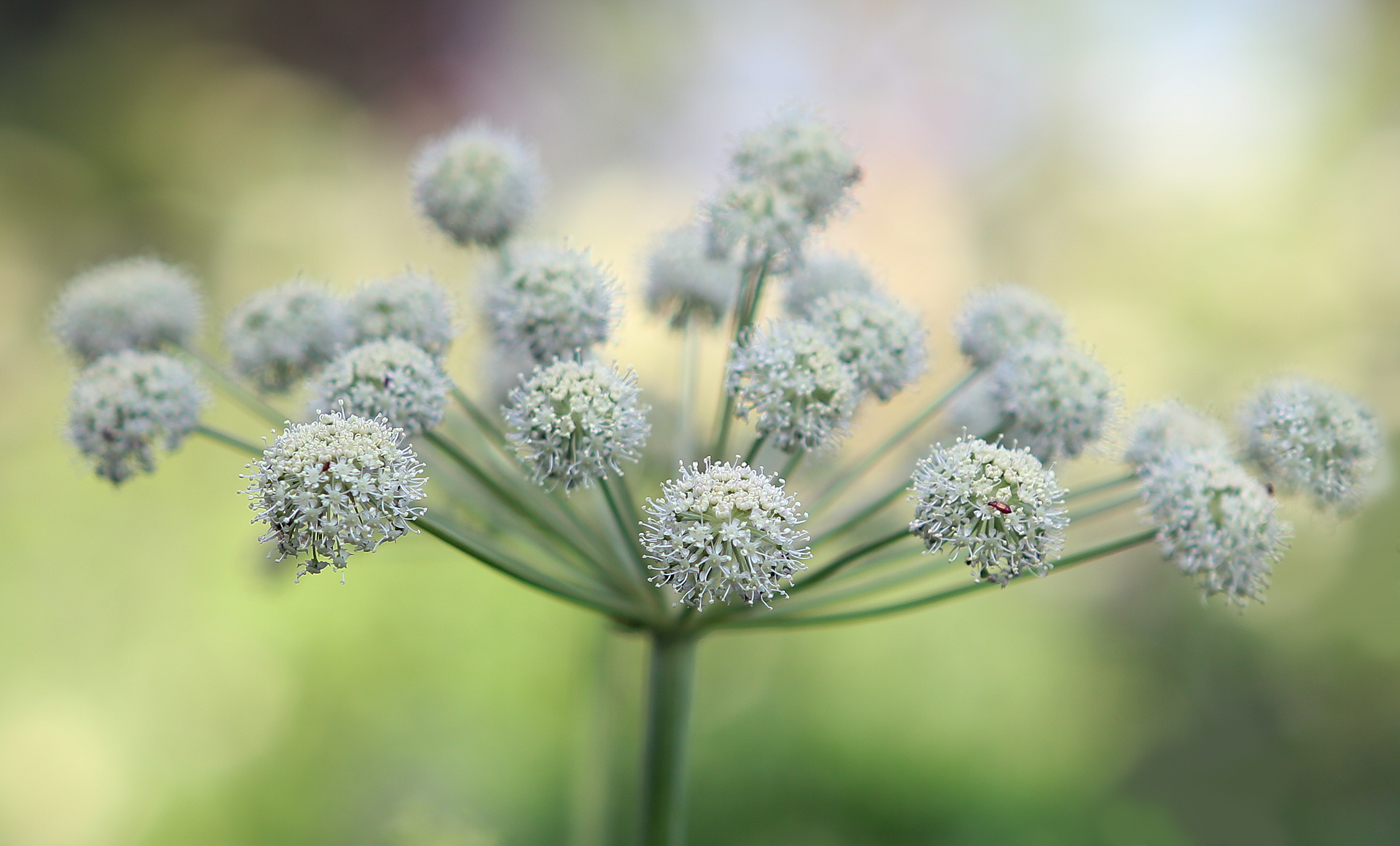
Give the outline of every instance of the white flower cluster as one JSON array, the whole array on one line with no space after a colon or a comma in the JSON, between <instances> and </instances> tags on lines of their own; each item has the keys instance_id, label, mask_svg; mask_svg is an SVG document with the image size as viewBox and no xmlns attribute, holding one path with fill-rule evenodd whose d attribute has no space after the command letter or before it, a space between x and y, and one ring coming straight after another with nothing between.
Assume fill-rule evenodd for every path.
<instances>
[{"instance_id":1,"label":"white flower cluster","mask_svg":"<svg viewBox=\"0 0 1400 846\"><path fill-rule=\"evenodd\" d=\"M1144 408L1136 415L1123 460L1138 470L1161 461L1174 454L1198 449L1213 450L1229 454L1229 439L1224 429L1217 421L1175 399L1160 402Z\"/></svg>"},{"instance_id":2,"label":"white flower cluster","mask_svg":"<svg viewBox=\"0 0 1400 846\"><path fill-rule=\"evenodd\" d=\"M353 348L327 365L310 385L311 402L309 408L313 415L328 410L338 409L349 415L368 418L380 416L410 436L433 429L441 422L451 384L436 360L414 344L398 338L381 341L372 341Z\"/></svg>"},{"instance_id":3,"label":"white flower cluster","mask_svg":"<svg viewBox=\"0 0 1400 846\"><path fill-rule=\"evenodd\" d=\"M1069 520L1062 506L1065 491L1058 485L1054 471L1042 465L1027 449L1010 449L966 435L947 448L937 444L931 454L917 464L912 480L914 515L909 531L922 538L930 554L949 549L951 561L965 560L977 581L990 580L1003 585L1026 570L1042 576L1060 556Z\"/></svg>"},{"instance_id":4,"label":"white flower cluster","mask_svg":"<svg viewBox=\"0 0 1400 846\"><path fill-rule=\"evenodd\" d=\"M89 363L105 355L126 350L155 351L166 345L185 346L199 330L202 314L202 305L191 278L181 270L153 258L130 258L101 265L75 277L58 299L51 314L51 327L56 338L80 361Z\"/></svg>"},{"instance_id":5,"label":"white flower cluster","mask_svg":"<svg viewBox=\"0 0 1400 846\"><path fill-rule=\"evenodd\" d=\"M373 281L363 284L350 300L349 309L352 332L351 345L393 338L403 339L434 356L441 356L445 354L455 334L453 305L447 291L429 275L406 272L390 279Z\"/></svg>"},{"instance_id":6,"label":"white flower cluster","mask_svg":"<svg viewBox=\"0 0 1400 846\"><path fill-rule=\"evenodd\" d=\"M371 553L383 542L396 540L410 530L409 524L426 511L412 504L422 498L425 479L418 474L423 467L410 447L399 446L403 433L380 419L368 419L331 412L309 423L289 425L249 468L247 493L258 520L270 526L260 542L276 542L278 559L310 557L302 562L297 574L317 573L329 566L344 568L353 549Z\"/></svg>"},{"instance_id":7,"label":"white flower cluster","mask_svg":"<svg viewBox=\"0 0 1400 846\"><path fill-rule=\"evenodd\" d=\"M543 177L537 157L512 134L496 130L482 124L468 124L427 145L420 153L412 169L413 194L422 213L459 244L477 244L494 248L507 240L534 211L538 203Z\"/></svg>"},{"instance_id":8,"label":"white flower cluster","mask_svg":"<svg viewBox=\"0 0 1400 846\"><path fill-rule=\"evenodd\" d=\"M847 256L827 254L807 257L801 266L793 270L788 280L784 303L784 312L795 317L809 317L812 306L818 301L831 294L842 292L863 293L873 290L875 286L872 277L862 264L853 258Z\"/></svg>"},{"instance_id":9,"label":"white flower cluster","mask_svg":"<svg viewBox=\"0 0 1400 846\"><path fill-rule=\"evenodd\" d=\"M1300 378L1278 380L1265 386L1241 410L1240 418L1245 437L1245 454L1260 466L1266 477L1286 491L1304 491L1318 508L1332 507L1344 512L1354 511L1376 490L1384 456L1381 430L1372 412L1358 400L1328 386Z\"/></svg>"},{"instance_id":10,"label":"white flower cluster","mask_svg":"<svg viewBox=\"0 0 1400 846\"><path fill-rule=\"evenodd\" d=\"M1057 307L1043 297L1021 286L1003 285L975 293L968 297L955 326L961 350L976 369L988 367L1016 348L1029 343L1059 343L1065 339L1065 319Z\"/></svg>"},{"instance_id":11,"label":"white flower cluster","mask_svg":"<svg viewBox=\"0 0 1400 846\"><path fill-rule=\"evenodd\" d=\"M923 373L927 366L926 335L920 316L894 300L876 292L840 291L821 298L812 305L810 319L813 324L826 332L835 340L838 356L854 370L859 387L886 402Z\"/></svg>"},{"instance_id":12,"label":"white flower cluster","mask_svg":"<svg viewBox=\"0 0 1400 846\"><path fill-rule=\"evenodd\" d=\"M693 320L713 326L733 308L739 281L739 269L725 259L712 257L706 249L703 232L697 227L691 226L671 231L663 236L649 257L645 298L648 309L655 314L669 313L672 327L680 329Z\"/></svg>"},{"instance_id":13,"label":"white flower cluster","mask_svg":"<svg viewBox=\"0 0 1400 846\"><path fill-rule=\"evenodd\" d=\"M656 573L650 580L659 585L670 585L679 593L681 603L700 609L736 597L747 604L768 603L776 595L787 595L782 589L810 556L807 532L798 528L807 518L795 496L784 490L783 483L745 464L712 463L707 459L704 467L681 465L679 477L663 483L661 499L648 499L646 527L640 538Z\"/></svg>"},{"instance_id":14,"label":"white flower cluster","mask_svg":"<svg viewBox=\"0 0 1400 846\"><path fill-rule=\"evenodd\" d=\"M1018 347L1002 356L991 376L991 393L1002 414L1001 432L1018 446L1026 447L1043 463L1063 457L1074 457L1103 436L1114 423L1120 407L1119 388L1104 366L1086 352L1063 343L1035 343Z\"/></svg>"},{"instance_id":15,"label":"white flower cluster","mask_svg":"<svg viewBox=\"0 0 1400 846\"><path fill-rule=\"evenodd\" d=\"M510 430L508 438L519 459L528 466L535 482L550 488L562 483L566 492L589 486L609 473L622 475L619 460L637 461L651 428L645 417L649 408L638 403L640 391L633 371L624 374L595 360L579 361L564 358L534 372L524 383L511 392L503 412Z\"/></svg>"},{"instance_id":16,"label":"white flower cluster","mask_svg":"<svg viewBox=\"0 0 1400 846\"><path fill-rule=\"evenodd\" d=\"M742 137L730 163L735 179L704 210L709 223L708 242L712 253L731 257L738 250L740 263L747 266L767 262L772 270L784 271L800 263L802 243L812 228L822 226L843 202L849 189L861 176L853 154L834 128L799 108Z\"/></svg>"},{"instance_id":17,"label":"white flower cluster","mask_svg":"<svg viewBox=\"0 0 1400 846\"><path fill-rule=\"evenodd\" d=\"M590 261L586 253L568 249L537 248L520 254L495 284L489 299L490 320L499 343L526 347L537 364L542 364L589 350L594 345L605 342L618 318L617 287L611 275L600 266Z\"/></svg>"},{"instance_id":18,"label":"white flower cluster","mask_svg":"<svg viewBox=\"0 0 1400 846\"><path fill-rule=\"evenodd\" d=\"M771 322L765 330L753 334L746 345L735 345L726 378L726 389L735 397L735 413L743 420L753 415L756 431L782 451L815 450L833 446L843 435L862 395L854 372L841 358L830 334L804 321L787 320Z\"/></svg>"},{"instance_id":19,"label":"white flower cluster","mask_svg":"<svg viewBox=\"0 0 1400 846\"><path fill-rule=\"evenodd\" d=\"M1164 556L1184 572L1195 576L1207 596L1223 593L1230 602L1243 605L1251 598L1262 602L1273 564L1282 557L1292 532L1289 524L1276 516L1276 504L1263 485L1238 464L1217 450L1206 449L1178 452L1143 468L1141 493L1147 514L1158 527L1157 540Z\"/></svg>"},{"instance_id":20,"label":"white flower cluster","mask_svg":"<svg viewBox=\"0 0 1400 846\"><path fill-rule=\"evenodd\" d=\"M68 438L78 450L95 464L97 475L118 484L133 476L138 469L149 473L155 469L154 445L161 442L168 451L178 447L186 435L199 423L199 415L209 396L188 365L165 354L125 351L100 358L80 371L69 394Z\"/></svg>"},{"instance_id":21,"label":"white flower cluster","mask_svg":"<svg viewBox=\"0 0 1400 846\"><path fill-rule=\"evenodd\" d=\"M225 342L237 372L252 381L263 391L284 392L334 358L343 349L350 333L345 305L324 286L299 279L255 293L231 314L225 328Z\"/></svg>"}]
</instances>

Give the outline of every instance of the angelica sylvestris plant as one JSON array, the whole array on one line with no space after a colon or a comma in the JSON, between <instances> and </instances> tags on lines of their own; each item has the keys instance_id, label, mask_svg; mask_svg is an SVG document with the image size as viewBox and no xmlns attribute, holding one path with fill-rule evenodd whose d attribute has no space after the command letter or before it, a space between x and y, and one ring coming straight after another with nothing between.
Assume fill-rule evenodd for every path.
<instances>
[{"instance_id":1,"label":"angelica sylvestris plant","mask_svg":"<svg viewBox=\"0 0 1400 846\"><path fill-rule=\"evenodd\" d=\"M687 731L696 643L718 629L812 626L875 618L1037 578L1153 542L1166 562L1191 578L1202 593L1242 607L1262 599L1291 534L1278 494L1333 513L1354 514L1377 489L1384 465L1380 425L1360 400L1300 377L1266 384L1240 408L1238 434L1175 399L1141 409L1123 428L1122 473L1076 490L1060 483L1064 465L1089 451L1112 456L1122 414L1115 372L1075 338L1059 308L1033 291L1007 284L972 293L952 328L965 361L929 363L925 320L888 293L859 259L809 250L814 233L847 209L862 172L841 133L809 111L796 108L738 139L725 177L685 227L658 234L646 263L644 300L651 317L669 324L682 351L679 379L648 361L615 363L606 352L622 317L622 290L611 269L559 238L522 240L544 182L535 155L516 137L475 122L427 144L412 167L411 194L423 216L486 268L469 297L481 310L459 323L451 291L420 270L362 283L348 295L300 278L256 293L224 319L227 366L197 346L202 308L193 278L148 257L106 264L77 277L54 305L52 330L80 368L69 399L68 438L104 480L122 484L194 433L249 454L243 488L272 554L302 576L360 568L379 546L420 532L529 587L595 612L650 641L650 675L636 836L644 844L679 844L684 838ZM917 384L931 397L880 442L854 450L845 441L862 409L874 410ZM263 445L201 423L207 382L279 428ZM486 334L482 362L462 389L443 368L450 343L464 324ZM1105 542L1076 530L1084 519L1138 505L1142 528ZM701 384L700 334L721 332L727 342L718 384ZM655 422L641 382L673 380L680 400Z\"/></svg>"}]
</instances>

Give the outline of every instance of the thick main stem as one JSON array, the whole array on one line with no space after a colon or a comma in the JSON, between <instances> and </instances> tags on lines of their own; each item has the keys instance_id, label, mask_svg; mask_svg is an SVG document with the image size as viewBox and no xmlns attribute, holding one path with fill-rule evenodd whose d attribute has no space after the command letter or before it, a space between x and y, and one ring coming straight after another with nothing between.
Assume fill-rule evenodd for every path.
<instances>
[{"instance_id":1,"label":"thick main stem","mask_svg":"<svg viewBox=\"0 0 1400 846\"><path fill-rule=\"evenodd\" d=\"M697 638L695 634L654 631L651 635L650 671L639 830L639 843L643 846L682 846L685 840L686 779L688 726L693 695Z\"/></svg>"}]
</instances>

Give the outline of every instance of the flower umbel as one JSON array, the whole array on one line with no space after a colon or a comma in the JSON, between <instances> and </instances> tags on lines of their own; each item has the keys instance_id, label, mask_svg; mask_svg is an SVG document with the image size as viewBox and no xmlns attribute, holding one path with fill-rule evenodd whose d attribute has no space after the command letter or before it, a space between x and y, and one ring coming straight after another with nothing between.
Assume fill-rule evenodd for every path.
<instances>
[{"instance_id":1,"label":"flower umbel","mask_svg":"<svg viewBox=\"0 0 1400 846\"><path fill-rule=\"evenodd\" d=\"M873 394L883 401L887 401L922 374L926 368L925 332L919 315L892 299L879 294L842 291L823 297L811 307L811 322L835 338L839 357L853 368L860 388Z\"/></svg>"},{"instance_id":2,"label":"flower umbel","mask_svg":"<svg viewBox=\"0 0 1400 846\"><path fill-rule=\"evenodd\" d=\"M231 354L235 371L253 381L262 391L283 392L334 358L344 346L350 333L344 304L323 286L302 280L295 280L254 294L231 314L225 328L225 343Z\"/></svg>"},{"instance_id":3,"label":"flower umbel","mask_svg":"<svg viewBox=\"0 0 1400 846\"><path fill-rule=\"evenodd\" d=\"M911 481L915 515L909 530L923 539L930 554L947 549L953 562L964 558L977 581L990 580L1002 586L1026 570L1043 576L1060 556L1069 519L1061 506L1065 493L1052 470L1044 467L1027 449L1011 449L965 435L948 447L938 446L917 465Z\"/></svg>"},{"instance_id":4,"label":"flower umbel","mask_svg":"<svg viewBox=\"0 0 1400 846\"><path fill-rule=\"evenodd\" d=\"M1251 599L1263 602L1273 563L1281 558L1291 536L1291 525L1276 516L1276 504L1263 485L1238 464L1217 450L1204 449L1176 453L1143 468L1141 493L1147 516L1159 527L1157 539L1163 555L1184 572L1195 576L1206 596L1223 593L1231 603L1245 605Z\"/></svg>"},{"instance_id":5,"label":"flower umbel","mask_svg":"<svg viewBox=\"0 0 1400 846\"><path fill-rule=\"evenodd\" d=\"M671 231L662 237L648 259L648 278L645 296L648 309L655 314L669 313L672 327L680 329L693 320L713 326L733 308L739 281L739 269L726 260L712 257L707 251L702 230L692 226Z\"/></svg>"},{"instance_id":6,"label":"flower umbel","mask_svg":"<svg viewBox=\"0 0 1400 846\"><path fill-rule=\"evenodd\" d=\"M1118 386L1103 365L1086 352L1065 344L1040 343L1019 347L1001 359L992 374L991 387L993 397L1003 416L1001 432L1019 446L1027 447L1042 462L1079 455L1086 447L1100 439L1114 422L1120 406Z\"/></svg>"},{"instance_id":7,"label":"flower umbel","mask_svg":"<svg viewBox=\"0 0 1400 846\"><path fill-rule=\"evenodd\" d=\"M814 304L828 295L840 292L864 293L874 289L874 283L869 273L861 263L847 256L827 254L807 257L801 266L793 271L787 283L787 290L783 303L787 314L798 317L809 317Z\"/></svg>"},{"instance_id":8,"label":"flower umbel","mask_svg":"<svg viewBox=\"0 0 1400 846\"><path fill-rule=\"evenodd\" d=\"M819 119L807 109L794 107L765 126L743 135L733 155L732 168L741 181L772 183L796 200L808 225L820 226L845 200L848 190L862 177L853 152L833 126Z\"/></svg>"},{"instance_id":9,"label":"flower umbel","mask_svg":"<svg viewBox=\"0 0 1400 846\"><path fill-rule=\"evenodd\" d=\"M410 530L409 524L427 510L411 504L423 498L423 467L410 447L399 445L403 432L388 425L384 420L347 416L337 411L320 415L316 421L288 426L249 468L247 493L258 520L270 526L260 541L277 543L278 560L306 556L297 573L317 573L329 566L344 568L352 550L372 552L383 542L396 540Z\"/></svg>"},{"instance_id":10,"label":"flower umbel","mask_svg":"<svg viewBox=\"0 0 1400 846\"><path fill-rule=\"evenodd\" d=\"M429 275L406 272L390 279L373 281L362 285L350 301L349 307L353 333L351 345L392 338L404 339L434 356L444 356L455 334L453 322L454 309L447 291Z\"/></svg>"},{"instance_id":11,"label":"flower umbel","mask_svg":"<svg viewBox=\"0 0 1400 846\"><path fill-rule=\"evenodd\" d=\"M1266 476L1286 490L1306 492L1318 508L1334 507L1343 512L1355 511L1374 490L1383 457L1383 442L1379 426L1372 412L1356 399L1328 386L1304 378L1278 380L1263 387L1240 411L1247 456L1261 467Z\"/></svg>"},{"instance_id":12,"label":"flower umbel","mask_svg":"<svg viewBox=\"0 0 1400 846\"><path fill-rule=\"evenodd\" d=\"M969 295L955 326L961 350L974 367L981 368L994 364L1010 351L1024 344L1037 342L1058 343L1065 338L1065 318L1057 307L1031 290L1015 285L1002 285Z\"/></svg>"},{"instance_id":13,"label":"flower umbel","mask_svg":"<svg viewBox=\"0 0 1400 846\"><path fill-rule=\"evenodd\" d=\"M566 491L589 486L608 474L621 475L620 460L636 462L651 428L645 417L649 408L638 404L639 391L633 371L623 374L595 360L579 361L565 359L536 370L524 383L512 391L503 412L510 430L508 437L516 454L529 469L535 482L551 489L561 483Z\"/></svg>"},{"instance_id":14,"label":"flower umbel","mask_svg":"<svg viewBox=\"0 0 1400 846\"><path fill-rule=\"evenodd\" d=\"M834 337L804 321L776 321L752 337L747 345L735 348L727 375L726 388L736 398L735 411L743 420L753 415L757 433L769 437L774 446L785 451L815 450L834 445L847 432L847 424L862 396L854 371L841 360Z\"/></svg>"},{"instance_id":15,"label":"flower umbel","mask_svg":"<svg viewBox=\"0 0 1400 846\"><path fill-rule=\"evenodd\" d=\"M155 445L161 443L168 450L175 450L199 421L199 415L209 396L187 364L164 354L124 351L98 359L78 374L69 395L68 438L79 451L93 462L98 475L118 484L133 476L138 469L149 473L155 469Z\"/></svg>"},{"instance_id":16,"label":"flower umbel","mask_svg":"<svg viewBox=\"0 0 1400 846\"><path fill-rule=\"evenodd\" d=\"M315 414L326 410L339 409L349 415L368 418L383 416L391 426L403 429L406 435L412 436L435 427L441 422L451 384L436 360L414 344L397 338L366 343L344 353L321 371L310 386L310 410Z\"/></svg>"},{"instance_id":17,"label":"flower umbel","mask_svg":"<svg viewBox=\"0 0 1400 846\"><path fill-rule=\"evenodd\" d=\"M533 212L538 203L543 177L537 157L524 146L516 136L478 123L466 125L431 143L422 150L412 168L413 195L422 213L459 244L479 244L493 248L510 237Z\"/></svg>"},{"instance_id":18,"label":"flower umbel","mask_svg":"<svg viewBox=\"0 0 1400 846\"><path fill-rule=\"evenodd\" d=\"M1229 439L1223 427L1213 419L1177 400L1166 400L1144 408L1137 414L1123 459L1136 469L1163 460L1176 453L1200 449L1216 450L1224 453L1229 451Z\"/></svg>"},{"instance_id":19,"label":"flower umbel","mask_svg":"<svg viewBox=\"0 0 1400 846\"><path fill-rule=\"evenodd\" d=\"M166 345L185 346L198 330L202 314L202 305L191 278L181 270L153 258L130 258L101 265L77 276L61 294L52 312L51 326L56 338L82 362L89 363L104 355L126 350L155 351Z\"/></svg>"},{"instance_id":20,"label":"flower umbel","mask_svg":"<svg viewBox=\"0 0 1400 846\"><path fill-rule=\"evenodd\" d=\"M527 347L536 363L543 364L606 341L618 317L616 285L610 273L590 260L586 253L568 249L537 248L520 254L496 283L490 295L490 320L500 343Z\"/></svg>"},{"instance_id":21,"label":"flower umbel","mask_svg":"<svg viewBox=\"0 0 1400 846\"><path fill-rule=\"evenodd\" d=\"M776 595L787 595L782 589L810 556L807 532L797 527L807 519L795 497L784 489L783 482L745 464L713 463L707 459L704 467L680 465L680 477L664 482L660 499L648 498L646 528L640 539L656 573L650 580L659 586L670 585L679 593L681 603L703 610L708 605L735 597L748 604L767 603Z\"/></svg>"}]
</instances>

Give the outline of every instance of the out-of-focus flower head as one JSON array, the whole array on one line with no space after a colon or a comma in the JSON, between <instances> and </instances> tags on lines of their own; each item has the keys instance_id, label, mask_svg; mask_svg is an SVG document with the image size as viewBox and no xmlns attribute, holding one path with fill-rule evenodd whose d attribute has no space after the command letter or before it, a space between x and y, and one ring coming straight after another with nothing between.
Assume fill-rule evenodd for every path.
<instances>
[{"instance_id":1,"label":"out-of-focus flower head","mask_svg":"<svg viewBox=\"0 0 1400 846\"><path fill-rule=\"evenodd\" d=\"M847 432L847 425L862 395L853 369L840 359L834 337L805 321L786 320L770 322L766 329L753 334L746 345L736 345L727 373L726 388L735 398L735 412L743 419L754 418L755 429L775 446L787 452L818 450L835 445Z\"/></svg>"},{"instance_id":2,"label":"out-of-focus flower head","mask_svg":"<svg viewBox=\"0 0 1400 846\"><path fill-rule=\"evenodd\" d=\"M351 332L345 304L322 285L299 279L255 293L232 313L225 326L225 345L230 352L235 370L252 381L263 391L283 392L333 359L345 347Z\"/></svg>"},{"instance_id":3,"label":"out-of-focus flower head","mask_svg":"<svg viewBox=\"0 0 1400 846\"><path fill-rule=\"evenodd\" d=\"M434 356L444 356L455 334L453 304L446 290L430 276L409 271L388 279L371 281L361 286L350 300L349 309L353 329L352 346L371 341L397 338L407 341Z\"/></svg>"},{"instance_id":4,"label":"out-of-focus flower head","mask_svg":"<svg viewBox=\"0 0 1400 846\"><path fill-rule=\"evenodd\" d=\"M1010 351L1028 343L1058 343L1065 339L1065 318L1058 308L1043 297L1021 286L1002 285L977 292L969 296L955 324L961 350L975 368L984 368L994 364Z\"/></svg>"},{"instance_id":5,"label":"out-of-focus flower head","mask_svg":"<svg viewBox=\"0 0 1400 846\"><path fill-rule=\"evenodd\" d=\"M1143 408L1136 414L1123 460L1137 469L1162 460L1175 453L1199 449L1216 450L1227 454L1229 450L1229 438L1223 427L1215 420L1178 400L1170 399Z\"/></svg>"},{"instance_id":6,"label":"out-of-focus flower head","mask_svg":"<svg viewBox=\"0 0 1400 846\"><path fill-rule=\"evenodd\" d=\"M795 317L809 317L813 304L829 295L840 292L863 293L874 290L874 282L866 268L852 257L831 254L807 256L801 266L793 270L788 282L784 303L786 313Z\"/></svg>"},{"instance_id":7,"label":"out-of-focus flower head","mask_svg":"<svg viewBox=\"0 0 1400 846\"><path fill-rule=\"evenodd\" d=\"M927 367L926 332L918 314L892 299L873 292L840 291L818 300L811 308L811 322L836 339L838 356L854 370L860 388L876 396L882 401L887 401L922 374Z\"/></svg>"},{"instance_id":8,"label":"out-of-focus flower head","mask_svg":"<svg viewBox=\"0 0 1400 846\"><path fill-rule=\"evenodd\" d=\"M75 277L59 297L51 314L51 328L58 341L82 362L89 363L105 355L127 350L154 351L166 345L186 346L198 331L202 317L202 304L191 277L179 269L153 258L137 257L102 264Z\"/></svg>"},{"instance_id":9,"label":"out-of-focus flower head","mask_svg":"<svg viewBox=\"0 0 1400 846\"><path fill-rule=\"evenodd\" d=\"M412 168L413 194L421 212L458 243L496 247L513 235L534 212L539 202L543 177L537 157L514 134L494 129L482 123L468 123L427 144L419 154Z\"/></svg>"},{"instance_id":10,"label":"out-of-focus flower head","mask_svg":"<svg viewBox=\"0 0 1400 846\"><path fill-rule=\"evenodd\" d=\"M1036 343L1019 347L1002 357L991 375L992 394L1003 415L1001 431L1013 443L1026 448L1043 462L1074 457L1105 435L1115 422L1121 404L1118 385L1102 364L1086 352L1064 343Z\"/></svg>"},{"instance_id":11,"label":"out-of-focus flower head","mask_svg":"<svg viewBox=\"0 0 1400 846\"><path fill-rule=\"evenodd\" d=\"M693 321L713 326L733 308L738 288L740 270L728 260L711 256L706 247L704 234L698 227L688 226L666 233L658 242L649 257L647 265L648 276L645 298L648 309L654 314L669 315L672 327L679 329Z\"/></svg>"},{"instance_id":12,"label":"out-of-focus flower head","mask_svg":"<svg viewBox=\"0 0 1400 846\"><path fill-rule=\"evenodd\" d=\"M620 315L617 286L611 274L590 260L587 253L565 248L540 247L520 252L495 283L489 297L489 317L498 342L527 348L537 364L582 353L607 340Z\"/></svg>"},{"instance_id":13,"label":"out-of-focus flower head","mask_svg":"<svg viewBox=\"0 0 1400 846\"><path fill-rule=\"evenodd\" d=\"M372 341L348 350L324 368L312 382L310 410L315 414L330 410L340 410L349 415L367 418L384 417L390 425L402 429L411 436L434 428L441 422L451 384L436 360L414 344L398 338Z\"/></svg>"}]
</instances>

